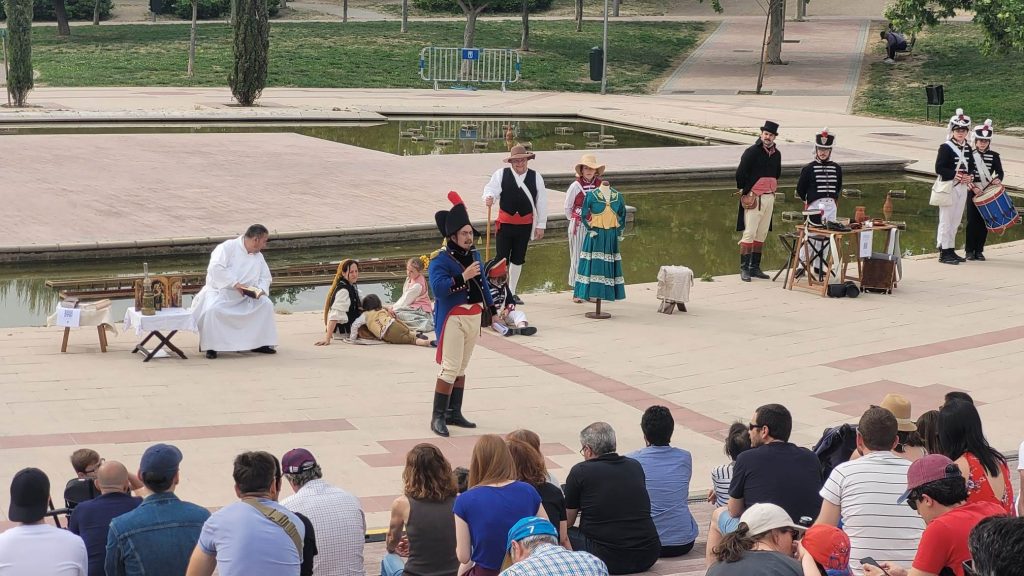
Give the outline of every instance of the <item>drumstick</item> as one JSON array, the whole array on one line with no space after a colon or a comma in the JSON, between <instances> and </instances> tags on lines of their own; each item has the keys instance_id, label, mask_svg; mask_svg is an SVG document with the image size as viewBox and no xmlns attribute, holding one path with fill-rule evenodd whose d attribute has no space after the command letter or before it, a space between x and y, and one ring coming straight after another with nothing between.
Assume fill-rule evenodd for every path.
<instances>
[{"instance_id":1,"label":"drumstick","mask_svg":"<svg viewBox=\"0 0 1024 576\"><path fill-rule=\"evenodd\" d=\"M485 261L488 262L490 261L489 254L489 249L491 226L491 221L492 207L488 205L487 210L486 239L485 240Z\"/></svg>"}]
</instances>

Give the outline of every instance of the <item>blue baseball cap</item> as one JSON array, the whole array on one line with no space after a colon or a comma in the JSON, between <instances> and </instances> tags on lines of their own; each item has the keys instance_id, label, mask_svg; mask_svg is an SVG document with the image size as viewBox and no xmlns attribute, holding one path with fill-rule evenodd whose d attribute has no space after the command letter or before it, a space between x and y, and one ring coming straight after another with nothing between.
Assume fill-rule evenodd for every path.
<instances>
[{"instance_id":1,"label":"blue baseball cap","mask_svg":"<svg viewBox=\"0 0 1024 576\"><path fill-rule=\"evenodd\" d=\"M518 541L531 536L548 535L558 538L558 533L552 523L546 519L534 516L530 516L521 519L509 530L506 548L506 553L510 550L514 541Z\"/></svg>"},{"instance_id":2,"label":"blue baseball cap","mask_svg":"<svg viewBox=\"0 0 1024 576\"><path fill-rule=\"evenodd\" d=\"M182 459L182 453L178 448L172 445L160 443L149 447L142 456L140 462L140 473L151 473L169 478L179 471L179 465Z\"/></svg>"}]
</instances>

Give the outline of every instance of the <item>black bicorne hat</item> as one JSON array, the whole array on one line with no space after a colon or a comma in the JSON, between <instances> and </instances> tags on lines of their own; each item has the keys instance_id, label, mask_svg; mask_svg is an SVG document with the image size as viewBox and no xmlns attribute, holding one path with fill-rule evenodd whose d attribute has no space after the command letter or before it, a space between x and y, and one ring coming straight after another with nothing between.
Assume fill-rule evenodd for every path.
<instances>
[{"instance_id":1,"label":"black bicorne hat","mask_svg":"<svg viewBox=\"0 0 1024 576\"><path fill-rule=\"evenodd\" d=\"M435 221L439 231L446 238L455 234L464 227L471 224L465 204L458 193L450 190L447 196L452 205L452 209L439 211L435 213ZM480 232L473 228L474 236L481 236Z\"/></svg>"}]
</instances>

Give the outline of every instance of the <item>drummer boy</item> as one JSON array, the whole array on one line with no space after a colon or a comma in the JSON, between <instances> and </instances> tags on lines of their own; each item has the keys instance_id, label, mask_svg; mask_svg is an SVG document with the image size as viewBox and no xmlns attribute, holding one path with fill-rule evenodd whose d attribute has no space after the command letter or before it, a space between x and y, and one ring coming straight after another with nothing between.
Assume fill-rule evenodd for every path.
<instances>
[{"instance_id":1,"label":"drummer boy","mask_svg":"<svg viewBox=\"0 0 1024 576\"><path fill-rule=\"evenodd\" d=\"M983 124L976 127L972 132L971 136L974 153L975 175L966 209L967 215L965 254L965 259L973 261L985 261L984 250L988 232L985 221L974 201L975 196L980 196L987 187L1001 184L1004 174L999 154L991 149L991 143L994 133L991 120L986 120Z\"/></svg>"}]
</instances>

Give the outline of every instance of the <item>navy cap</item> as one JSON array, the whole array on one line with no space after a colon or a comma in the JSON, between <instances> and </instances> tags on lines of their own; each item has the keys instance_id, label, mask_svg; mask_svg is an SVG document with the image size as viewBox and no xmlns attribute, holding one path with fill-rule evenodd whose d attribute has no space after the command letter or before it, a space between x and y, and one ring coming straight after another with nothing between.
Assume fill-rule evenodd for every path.
<instances>
[{"instance_id":1,"label":"navy cap","mask_svg":"<svg viewBox=\"0 0 1024 576\"><path fill-rule=\"evenodd\" d=\"M513 542L521 540L528 537L542 535L549 535L558 538L558 533L552 523L546 519L534 516L530 516L521 519L509 530L506 548L506 553L510 550Z\"/></svg>"},{"instance_id":2,"label":"navy cap","mask_svg":"<svg viewBox=\"0 0 1024 576\"><path fill-rule=\"evenodd\" d=\"M166 477L170 477L179 471L179 465L182 459L182 454L180 450L173 445L160 443L149 447L142 456L140 463L140 473L145 474L150 473Z\"/></svg>"},{"instance_id":3,"label":"navy cap","mask_svg":"<svg viewBox=\"0 0 1024 576\"><path fill-rule=\"evenodd\" d=\"M8 515L9 519L16 522L31 523L41 520L45 515L49 501L50 484L47 475L41 470L37 468L26 468L21 470L13 477L10 488L11 498Z\"/></svg>"}]
</instances>

